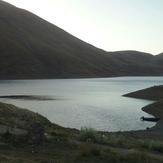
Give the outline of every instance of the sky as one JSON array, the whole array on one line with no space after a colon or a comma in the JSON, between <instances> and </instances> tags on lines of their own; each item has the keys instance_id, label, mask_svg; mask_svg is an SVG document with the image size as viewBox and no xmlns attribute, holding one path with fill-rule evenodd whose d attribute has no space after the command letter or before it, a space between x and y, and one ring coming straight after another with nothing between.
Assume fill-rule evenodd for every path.
<instances>
[{"instance_id":1,"label":"sky","mask_svg":"<svg viewBox=\"0 0 163 163\"><path fill-rule=\"evenodd\" d=\"M163 52L163 0L5 0L5 1L15 5L18 7L26 9L54 24L75 36L99 48L103 49L107 51L130 50L135 50L147 52L151 53L155 55Z\"/></svg>"}]
</instances>

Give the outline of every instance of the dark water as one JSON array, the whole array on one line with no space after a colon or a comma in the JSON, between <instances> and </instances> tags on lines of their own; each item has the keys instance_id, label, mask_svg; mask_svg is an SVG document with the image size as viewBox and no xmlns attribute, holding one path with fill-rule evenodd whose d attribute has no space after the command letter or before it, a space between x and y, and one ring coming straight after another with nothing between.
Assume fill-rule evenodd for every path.
<instances>
[{"instance_id":1,"label":"dark water","mask_svg":"<svg viewBox=\"0 0 163 163\"><path fill-rule=\"evenodd\" d=\"M163 77L119 77L117 78L110 78L88 79L68 79L46 80L8 80L0 81L0 95L46 95L55 98L56 100L42 100L36 101L38 100L1 99L1 101L14 104L18 106L24 107L36 112L40 113L48 118L49 120L65 127L78 128L78 129L84 126L91 127L99 130L112 131L137 130L152 126L156 123L146 122L141 122L140 119L141 116L151 116L141 111L142 107L152 102L151 101L134 99L125 97L122 97L123 94L149 87L154 85L158 85L163 84Z\"/></svg>"}]
</instances>

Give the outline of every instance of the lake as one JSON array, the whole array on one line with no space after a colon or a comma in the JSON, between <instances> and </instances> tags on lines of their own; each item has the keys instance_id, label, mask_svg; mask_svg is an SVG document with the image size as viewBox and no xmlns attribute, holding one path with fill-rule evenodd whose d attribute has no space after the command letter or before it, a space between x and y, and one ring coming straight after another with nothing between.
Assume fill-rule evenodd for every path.
<instances>
[{"instance_id":1,"label":"lake","mask_svg":"<svg viewBox=\"0 0 163 163\"><path fill-rule=\"evenodd\" d=\"M152 116L142 111L141 108L148 104L152 103L152 101L135 99L132 98L122 97L122 95L130 92L149 87L154 85L158 85L163 84L163 77L118 77L116 78L104 78L82 79L65 79L43 80L4 80L0 81L0 95L38 95L49 96L54 98L57 100L38 101L36 100L0 99L3 102L14 104L17 106L23 107L43 115L53 122L65 127L75 128L79 129L82 127L91 127L103 131L124 131L144 129L147 127L152 127L156 123L148 122L144 122L140 121L140 117L145 116Z\"/></svg>"}]
</instances>

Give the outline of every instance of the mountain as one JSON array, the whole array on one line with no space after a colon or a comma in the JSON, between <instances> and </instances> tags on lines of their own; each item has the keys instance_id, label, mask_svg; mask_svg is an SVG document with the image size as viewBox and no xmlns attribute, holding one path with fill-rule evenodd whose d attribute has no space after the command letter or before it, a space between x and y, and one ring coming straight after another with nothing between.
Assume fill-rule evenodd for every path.
<instances>
[{"instance_id":1,"label":"mountain","mask_svg":"<svg viewBox=\"0 0 163 163\"><path fill-rule=\"evenodd\" d=\"M157 64L162 65L163 65L163 53L161 53L155 56L155 61L156 59Z\"/></svg>"},{"instance_id":2,"label":"mountain","mask_svg":"<svg viewBox=\"0 0 163 163\"><path fill-rule=\"evenodd\" d=\"M136 76L142 75L146 76L147 75L159 75L163 74L163 64L159 63L159 59L156 59L156 56L154 56L151 54L142 52L134 51L118 51L113 53L115 59L116 58L121 66L121 71L123 71L123 76L124 74L129 75L138 75Z\"/></svg>"},{"instance_id":3,"label":"mountain","mask_svg":"<svg viewBox=\"0 0 163 163\"><path fill-rule=\"evenodd\" d=\"M68 78L91 77L107 77L111 76L134 75L163 75L163 68L162 64L157 65L158 61L156 61L155 57L149 54L134 51L112 52L107 52L97 48L73 36L65 31L35 15L25 10L18 8L3 1L0 1L0 72L0 79L21 79L54 78Z\"/></svg>"}]
</instances>

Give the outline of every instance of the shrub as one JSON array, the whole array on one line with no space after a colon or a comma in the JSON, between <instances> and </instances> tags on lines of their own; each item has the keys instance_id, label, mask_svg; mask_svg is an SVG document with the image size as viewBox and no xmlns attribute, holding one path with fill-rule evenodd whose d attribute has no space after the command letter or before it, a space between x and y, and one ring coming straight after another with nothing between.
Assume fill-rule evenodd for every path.
<instances>
[{"instance_id":1,"label":"shrub","mask_svg":"<svg viewBox=\"0 0 163 163\"><path fill-rule=\"evenodd\" d=\"M83 127L82 129L81 127L80 136L80 140L82 141L91 142L95 142L93 143L98 142L101 140L99 140L100 138L100 136L97 132L97 131L91 128L89 128Z\"/></svg>"}]
</instances>

